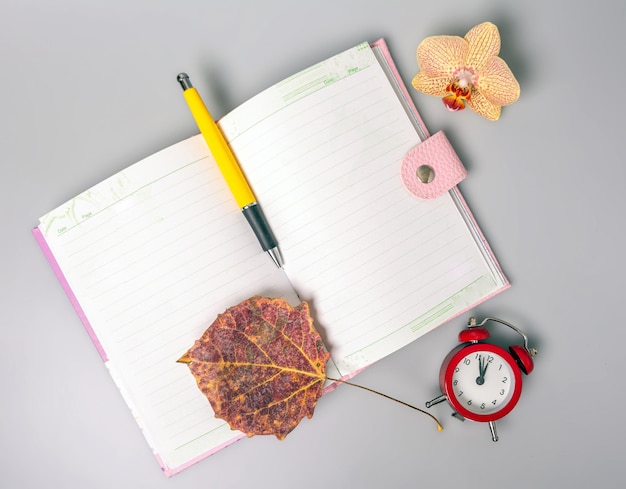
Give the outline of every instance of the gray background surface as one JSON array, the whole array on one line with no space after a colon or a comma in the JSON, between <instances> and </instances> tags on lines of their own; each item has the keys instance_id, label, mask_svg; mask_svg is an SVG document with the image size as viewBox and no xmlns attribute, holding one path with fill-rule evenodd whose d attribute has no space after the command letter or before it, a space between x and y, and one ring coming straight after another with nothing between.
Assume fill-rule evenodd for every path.
<instances>
[{"instance_id":1,"label":"gray background surface","mask_svg":"<svg viewBox=\"0 0 626 489\"><path fill-rule=\"evenodd\" d=\"M619 1L534 0L416 1L152 1L4 0L0 8L0 108L2 241L0 347L0 488L125 488L362 487L618 487L624 464L624 295L624 144L626 3ZM471 174L460 187L513 285L510 289L472 312L504 318L525 329L540 352L516 410L498 424L500 441L492 444L486 425L453 420L445 403L433 409L447 427L441 434L424 415L346 386L320 400L313 420L305 420L285 441L260 437L240 442L167 481L30 232L39 217L81 191L151 153L197 132L174 77L180 71L188 71L217 118L274 82L361 41L385 37L407 85L417 70L415 48L426 35L462 34L487 19L499 25L502 39L502 54L521 83L522 97L494 124L470 112L448 113L438 99L410 91L431 133L444 129ZM445 325L359 375L358 382L418 405L436 396L439 363L454 344L466 317ZM501 340L512 343L518 340L504 331Z\"/></svg>"}]
</instances>

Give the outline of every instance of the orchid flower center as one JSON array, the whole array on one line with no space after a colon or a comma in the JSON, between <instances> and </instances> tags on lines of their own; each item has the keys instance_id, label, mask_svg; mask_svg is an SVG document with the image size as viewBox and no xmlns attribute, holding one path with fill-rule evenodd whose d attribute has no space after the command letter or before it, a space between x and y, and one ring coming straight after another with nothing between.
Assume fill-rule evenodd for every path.
<instances>
[{"instance_id":1,"label":"orchid flower center","mask_svg":"<svg viewBox=\"0 0 626 489\"><path fill-rule=\"evenodd\" d=\"M446 89L449 95L443 97L443 101L449 110L456 111L461 110L465 108L465 102L471 98L472 87L475 85L477 77L471 68L463 67L456 70L453 74L453 79Z\"/></svg>"},{"instance_id":2,"label":"orchid flower center","mask_svg":"<svg viewBox=\"0 0 626 489\"><path fill-rule=\"evenodd\" d=\"M469 68L464 67L458 69L453 73L453 77L457 80L457 83L460 88L465 88L469 86L470 87L475 84L476 76L473 70Z\"/></svg>"}]
</instances>

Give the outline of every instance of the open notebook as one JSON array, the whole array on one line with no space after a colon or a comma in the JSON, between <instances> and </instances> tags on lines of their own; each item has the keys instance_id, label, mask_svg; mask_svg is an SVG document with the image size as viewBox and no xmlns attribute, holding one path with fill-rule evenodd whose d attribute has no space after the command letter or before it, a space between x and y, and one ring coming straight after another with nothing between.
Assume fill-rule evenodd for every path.
<instances>
[{"instance_id":1,"label":"open notebook","mask_svg":"<svg viewBox=\"0 0 626 489\"><path fill-rule=\"evenodd\" d=\"M381 40L373 45L362 44L307 69L271 87L225 116L219 124L246 174L278 240L286 267L279 271L262 250L233 199L201 136L192 137L146 158L93 187L42 217L34 233L166 474L171 475L242 437L214 416L186 365L176 362L221 311L253 295L284 296L294 304L301 300L309 301L316 324L331 354L328 375L348 377L509 286L479 229L456 188L433 200L419 200L406 191L398 174L403 155L428 136Z\"/></svg>"}]
</instances>

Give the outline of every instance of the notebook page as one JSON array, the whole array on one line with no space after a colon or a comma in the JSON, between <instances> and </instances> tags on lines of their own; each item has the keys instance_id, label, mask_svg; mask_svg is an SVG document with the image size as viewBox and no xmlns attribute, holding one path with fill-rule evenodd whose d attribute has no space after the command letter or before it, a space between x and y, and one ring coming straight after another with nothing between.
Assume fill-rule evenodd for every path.
<instances>
[{"instance_id":1,"label":"notebook page","mask_svg":"<svg viewBox=\"0 0 626 489\"><path fill-rule=\"evenodd\" d=\"M365 43L288 79L257 96L219 121L252 184L279 241L289 278L303 300L310 301L316 322L342 375L349 375L398 349L502 287L502 281L489 266L449 193L433 201L420 201L405 191L400 179L400 163L405 153L421 141L369 46Z\"/></svg>"},{"instance_id":2,"label":"notebook page","mask_svg":"<svg viewBox=\"0 0 626 489\"><path fill-rule=\"evenodd\" d=\"M253 295L284 296L294 304L299 303L287 280L261 249L226 186L202 139L198 136L173 146L134 165L94 187L41 218L39 228L98 339L106 356L107 366L166 472L240 436L220 420L216 420L208 402L197 387L186 364L176 363L221 311Z\"/></svg>"}]
</instances>

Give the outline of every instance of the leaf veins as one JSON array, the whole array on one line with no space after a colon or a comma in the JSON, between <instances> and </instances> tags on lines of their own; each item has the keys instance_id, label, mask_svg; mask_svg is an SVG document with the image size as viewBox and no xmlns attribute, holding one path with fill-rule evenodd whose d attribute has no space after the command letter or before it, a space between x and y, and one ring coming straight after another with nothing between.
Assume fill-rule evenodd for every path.
<instances>
[{"instance_id":1,"label":"leaf veins","mask_svg":"<svg viewBox=\"0 0 626 489\"><path fill-rule=\"evenodd\" d=\"M217 417L224 419L231 427L251 436L261 434L273 434L279 439L284 439L298 424L304 416L311 418L325 382L325 367L329 356L318 333L314 328L308 305L305 301L293 309L285 300L255 296L221 313L204 333L178 362L188 363L200 389L208 399Z\"/></svg>"}]
</instances>

